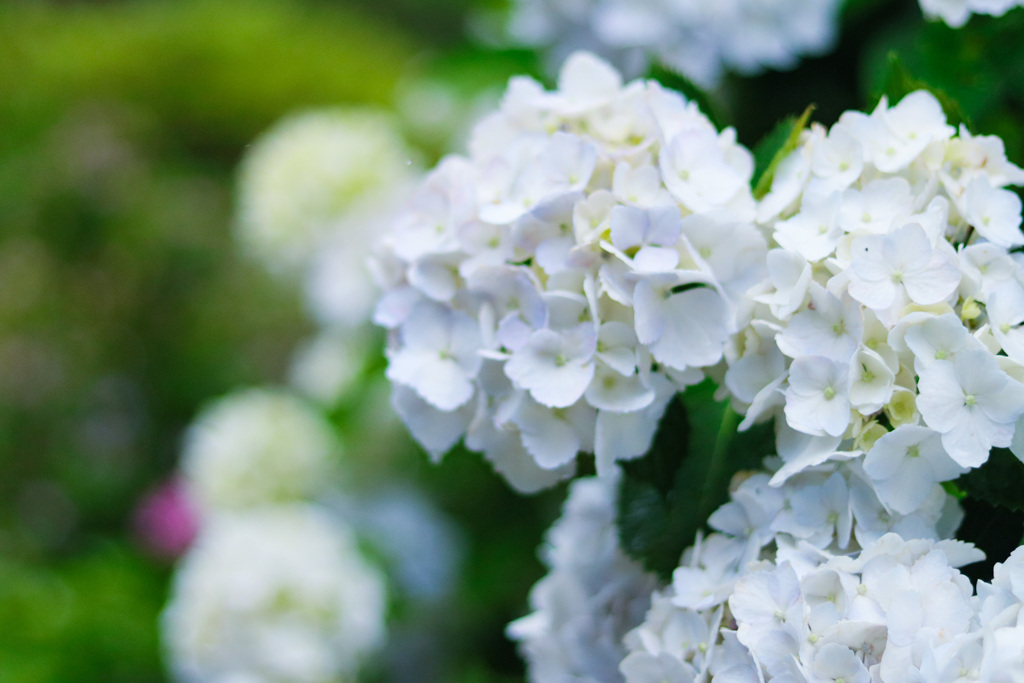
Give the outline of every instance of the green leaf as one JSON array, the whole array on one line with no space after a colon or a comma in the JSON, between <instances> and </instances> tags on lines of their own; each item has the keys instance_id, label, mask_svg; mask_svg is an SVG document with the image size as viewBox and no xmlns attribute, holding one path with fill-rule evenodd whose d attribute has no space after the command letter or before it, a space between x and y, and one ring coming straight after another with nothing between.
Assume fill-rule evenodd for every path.
<instances>
[{"instance_id":1,"label":"green leaf","mask_svg":"<svg viewBox=\"0 0 1024 683\"><path fill-rule=\"evenodd\" d=\"M990 504L1016 511L1024 511L1024 464L1006 448L992 448L987 462L979 468L973 469L955 481L956 487L970 498L983 500Z\"/></svg>"},{"instance_id":2,"label":"green leaf","mask_svg":"<svg viewBox=\"0 0 1024 683\"><path fill-rule=\"evenodd\" d=\"M936 97L944 112L948 122L952 125L957 126L962 123L970 129L973 127L967 115L958 102L943 90L913 76L903 63L896 51L889 51L887 59L887 69L882 92L876 98L876 102L883 94L887 97L891 106L907 95L918 90L926 90Z\"/></svg>"},{"instance_id":3,"label":"green leaf","mask_svg":"<svg viewBox=\"0 0 1024 683\"><path fill-rule=\"evenodd\" d=\"M966 491L961 490L955 481L946 481L941 484L945 492L957 500L963 500L967 495Z\"/></svg>"},{"instance_id":4,"label":"green leaf","mask_svg":"<svg viewBox=\"0 0 1024 683\"><path fill-rule=\"evenodd\" d=\"M774 451L774 436L770 425L762 425L744 433L736 433L738 417L726 403L713 401L714 383L707 380L674 398L662 419L650 452L640 459L623 464L624 476L620 486L618 523L621 543L626 552L642 562L646 568L667 579L678 564L683 550L690 545L713 511L728 499L728 483L736 471L759 468L763 457Z\"/></svg>"},{"instance_id":5,"label":"green leaf","mask_svg":"<svg viewBox=\"0 0 1024 683\"><path fill-rule=\"evenodd\" d=\"M889 4L890 0L847 0L841 7L842 24L845 28L851 23L870 17L872 13L878 12L880 9L889 10Z\"/></svg>"},{"instance_id":6,"label":"green leaf","mask_svg":"<svg viewBox=\"0 0 1024 683\"><path fill-rule=\"evenodd\" d=\"M778 167L784 159L797 149L801 134L805 129L816 105L810 104L799 118L788 117L781 122L755 146L754 154L755 162L754 178L756 178L753 191L755 198L760 199L769 193Z\"/></svg>"}]
</instances>

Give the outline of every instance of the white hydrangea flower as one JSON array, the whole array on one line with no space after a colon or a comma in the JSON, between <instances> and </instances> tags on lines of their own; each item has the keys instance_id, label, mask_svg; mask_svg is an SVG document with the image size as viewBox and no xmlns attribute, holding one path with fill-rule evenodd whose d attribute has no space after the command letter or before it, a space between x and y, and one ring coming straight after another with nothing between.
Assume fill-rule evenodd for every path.
<instances>
[{"instance_id":1,"label":"white hydrangea flower","mask_svg":"<svg viewBox=\"0 0 1024 683\"><path fill-rule=\"evenodd\" d=\"M346 278L362 290L370 279L363 271L362 263L374 234L372 217L386 212L386 204L411 178L411 155L394 122L382 110L340 108L305 111L286 118L252 144L242 162L239 174L237 236L244 249L274 272L293 274L305 268L330 236L339 234L356 256L344 262L349 274L335 272L332 278ZM363 292L362 301L373 298L371 293ZM335 261L344 257L334 248Z\"/></svg>"},{"instance_id":2,"label":"white hydrangea flower","mask_svg":"<svg viewBox=\"0 0 1024 683\"><path fill-rule=\"evenodd\" d=\"M747 415L741 427L775 416L784 423L778 430L777 450L785 463L776 476L775 484L803 469L832 459L862 458L885 508L909 514L936 485L986 461L991 448L1011 446L1016 424L1024 415L1024 347L1018 329L1024 321L1024 270L1007 249L1023 242L1020 200L1005 185L1024 183L1024 171L1008 162L998 138L974 136L948 125L937 99L921 90L891 106L884 98L872 113L845 112L830 130L815 125L803 132L799 147L784 160L770 190L758 206L758 221L778 245L768 253L768 277L751 290L749 324L728 346L725 382L739 411ZM930 435L927 449L919 437L896 448L884 437L910 427ZM929 457L913 462L906 459L907 448L923 448ZM901 489L904 467L923 478Z\"/></svg>"},{"instance_id":3,"label":"white hydrangea flower","mask_svg":"<svg viewBox=\"0 0 1024 683\"><path fill-rule=\"evenodd\" d=\"M473 381L481 365L481 358L477 352L480 346L480 337L477 323L464 312L450 309L430 301L423 301L411 312L400 328L401 348L390 356L387 375L390 380L413 389L425 400L442 411L451 411L465 404L472 398L474 391Z\"/></svg>"},{"instance_id":4,"label":"white hydrangea flower","mask_svg":"<svg viewBox=\"0 0 1024 683\"><path fill-rule=\"evenodd\" d=\"M947 300L958 287L961 276L954 253L949 249L942 251L932 249L929 239L919 224L909 223L885 235L868 235L855 239L851 244L851 253L849 294L857 301L875 311L886 311L896 306L903 308L911 302L922 306L936 304Z\"/></svg>"},{"instance_id":5,"label":"white hydrangea flower","mask_svg":"<svg viewBox=\"0 0 1024 683\"><path fill-rule=\"evenodd\" d=\"M978 467L987 460L989 450L994 446L1008 447L1012 440L1016 421L1020 417L1024 403L1024 386L1003 371L995 357L984 348L971 348L961 351L953 360L929 365L922 373L918 381L920 395L917 404L925 423L942 434L942 446L957 463L965 467Z\"/></svg>"},{"instance_id":6,"label":"white hydrangea flower","mask_svg":"<svg viewBox=\"0 0 1024 683\"><path fill-rule=\"evenodd\" d=\"M652 598L652 604L642 626L630 632L625 641L631 652L619 665L623 679L632 683L694 683L706 674L712 659L723 612L722 608L699 611L679 609L672 600L670 592L655 592Z\"/></svg>"},{"instance_id":7,"label":"white hydrangea flower","mask_svg":"<svg viewBox=\"0 0 1024 683\"><path fill-rule=\"evenodd\" d=\"M205 409L191 426L185 437L181 461L187 484L202 508L207 511L232 510L274 503L304 500L315 496L326 485L334 471L334 462L340 451L340 445L332 427L317 411L301 399L282 391L266 389L251 389L236 392L216 401Z\"/></svg>"},{"instance_id":8,"label":"white hydrangea flower","mask_svg":"<svg viewBox=\"0 0 1024 683\"><path fill-rule=\"evenodd\" d=\"M785 412L787 423L793 428L808 434L821 436L827 434L834 437L841 436L846 432L850 414L849 389L849 369L845 363L838 363L824 356L801 356L793 361L789 371L789 384L785 394L786 399Z\"/></svg>"},{"instance_id":9,"label":"white hydrangea flower","mask_svg":"<svg viewBox=\"0 0 1024 683\"><path fill-rule=\"evenodd\" d=\"M550 49L551 61L557 64L574 50L585 49L598 53L629 73L639 75L650 61L659 62L680 72L700 86L716 87L726 70L753 75L765 69L788 69L794 67L802 56L825 53L834 43L839 5L835 0L774 0L770 3L751 0L711 3L694 0L516 0L506 31L514 42Z\"/></svg>"},{"instance_id":10,"label":"white hydrangea flower","mask_svg":"<svg viewBox=\"0 0 1024 683\"><path fill-rule=\"evenodd\" d=\"M1001 16L1012 8L1024 6L1024 2L1020 0L920 0L921 7L925 15L930 19L940 19L953 28L959 28L965 24L972 14L984 14L994 16Z\"/></svg>"},{"instance_id":11,"label":"white hydrangea flower","mask_svg":"<svg viewBox=\"0 0 1024 683\"><path fill-rule=\"evenodd\" d=\"M508 628L509 636L520 643L520 650L527 661L530 681L538 683L560 683L567 681L602 683L622 680L617 668L626 653L621 641L625 633L639 624L651 603L651 593L657 586L657 579L624 553L619 544L616 517L617 477L579 479L573 483L561 517L547 533L541 557L551 571L531 589L530 603L535 612L511 623Z\"/></svg>"},{"instance_id":12,"label":"white hydrangea flower","mask_svg":"<svg viewBox=\"0 0 1024 683\"><path fill-rule=\"evenodd\" d=\"M915 505L911 514L890 513L882 506L857 459L808 469L773 487L769 473L749 475L734 488L730 499L708 521L715 531L687 550L668 590L655 593L646 619L624 639L629 651L620 668L628 683L692 682L704 680L769 681L904 681L903 672L930 666L922 653L963 636L980 636L978 612L981 603L973 597L970 582L952 568L980 560L984 555L968 544L939 540L950 535L957 520L944 519L957 504L938 487L929 489L930 502ZM998 572L987 610L994 612L1020 606L1010 588L1024 554Z\"/></svg>"},{"instance_id":13,"label":"white hydrangea flower","mask_svg":"<svg viewBox=\"0 0 1024 683\"><path fill-rule=\"evenodd\" d=\"M210 519L176 573L168 605L162 616L162 631L171 666L179 680L194 683L234 680L309 683L350 680L363 658L381 643L384 633L385 596L382 577L361 556L349 531L315 507L283 504L240 513L224 513Z\"/></svg>"},{"instance_id":14,"label":"white hydrangea flower","mask_svg":"<svg viewBox=\"0 0 1024 683\"><path fill-rule=\"evenodd\" d=\"M388 376L395 385L395 406L416 437L435 458L464 437L468 446L481 451L519 490L537 490L573 473L577 452L594 452L599 474L611 471L616 460L638 457L648 450L659 419L674 393L702 380L705 369L720 363L728 337L736 332L743 293L762 278L767 242L753 222L756 207L749 187L753 166L751 154L736 143L734 130L717 131L692 103L652 82L623 83L619 73L592 55L579 52L565 63L557 90L549 93L529 78L513 78L499 111L484 119L474 131L469 157L448 156L425 180L378 248L376 271L384 292L374 318L390 331Z\"/></svg>"},{"instance_id":15,"label":"white hydrangea flower","mask_svg":"<svg viewBox=\"0 0 1024 683\"><path fill-rule=\"evenodd\" d=\"M978 627L971 583L955 567L980 559L983 554L966 544L952 545L924 540L905 540L896 534L887 534L854 556L823 554L811 562L805 553L781 548L775 560L761 565L739 580L728 605L736 621L737 638L761 665L764 680L875 681L938 680L921 676L924 653L971 635Z\"/></svg>"},{"instance_id":16,"label":"white hydrangea flower","mask_svg":"<svg viewBox=\"0 0 1024 683\"><path fill-rule=\"evenodd\" d=\"M904 424L880 437L863 461L864 472L871 480L881 502L891 509L903 514L909 514L918 509L933 491L937 483L953 479L965 471L943 448L940 434L934 430L911 424Z\"/></svg>"}]
</instances>

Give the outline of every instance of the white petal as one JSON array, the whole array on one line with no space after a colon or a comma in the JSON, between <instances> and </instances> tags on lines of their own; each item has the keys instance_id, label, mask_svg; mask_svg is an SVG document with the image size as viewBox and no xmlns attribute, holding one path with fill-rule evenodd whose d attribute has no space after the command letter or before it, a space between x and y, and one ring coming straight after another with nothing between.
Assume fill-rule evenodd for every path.
<instances>
[{"instance_id":1,"label":"white petal","mask_svg":"<svg viewBox=\"0 0 1024 683\"><path fill-rule=\"evenodd\" d=\"M638 411L649 405L655 399L655 393L653 389L645 384L638 375L624 376L609 368L599 365L594 376L584 395L588 403L598 409L614 412L627 413Z\"/></svg>"},{"instance_id":2,"label":"white petal","mask_svg":"<svg viewBox=\"0 0 1024 683\"><path fill-rule=\"evenodd\" d=\"M595 455L598 474L602 476L613 469L614 462L618 460L626 460L642 456L649 450L661 418L675 391L670 382L655 375L654 379L656 398L648 407L640 411L629 413L598 412L595 434Z\"/></svg>"},{"instance_id":3,"label":"white petal","mask_svg":"<svg viewBox=\"0 0 1024 683\"><path fill-rule=\"evenodd\" d=\"M634 316L634 325L637 337L640 343L648 345L658 340L664 332L667 325L667 316L665 311L662 296L657 292L646 279L637 283L633 294Z\"/></svg>"},{"instance_id":4,"label":"white petal","mask_svg":"<svg viewBox=\"0 0 1024 683\"><path fill-rule=\"evenodd\" d=\"M559 89L571 102L582 103L598 102L617 93L622 88L622 77L615 69L592 53L580 51L572 54L565 62L560 71L558 82Z\"/></svg>"},{"instance_id":5,"label":"white petal","mask_svg":"<svg viewBox=\"0 0 1024 683\"><path fill-rule=\"evenodd\" d=\"M524 398L512 419L520 430L523 445L534 458L539 466L545 469L554 469L565 465L573 460L580 448L580 441L572 425L548 409Z\"/></svg>"},{"instance_id":6,"label":"white petal","mask_svg":"<svg viewBox=\"0 0 1024 683\"><path fill-rule=\"evenodd\" d=\"M836 451L841 441L841 437L808 435L792 428L779 420L776 424L777 430L776 443L779 454L785 463L775 474L769 483L773 486L779 486L792 476L810 467L818 465L831 459L847 457Z\"/></svg>"},{"instance_id":7,"label":"white petal","mask_svg":"<svg viewBox=\"0 0 1024 683\"><path fill-rule=\"evenodd\" d=\"M960 419L960 415L964 408L964 392L955 376L952 364L936 363L919 369L917 408L928 426L942 433L949 431Z\"/></svg>"},{"instance_id":8,"label":"white petal","mask_svg":"<svg viewBox=\"0 0 1024 683\"><path fill-rule=\"evenodd\" d=\"M679 264L679 253L674 249L662 247L646 246L638 251L634 258L633 263L636 270L640 272L653 273L672 271Z\"/></svg>"},{"instance_id":9,"label":"white petal","mask_svg":"<svg viewBox=\"0 0 1024 683\"><path fill-rule=\"evenodd\" d=\"M509 434L506 438L494 443L483 454L491 462L495 470L504 476L511 486L521 493L530 494L550 487L562 480L573 476L575 469L575 461L559 468L547 469L541 468L521 444L517 434Z\"/></svg>"},{"instance_id":10,"label":"white petal","mask_svg":"<svg viewBox=\"0 0 1024 683\"><path fill-rule=\"evenodd\" d=\"M953 257L936 251L926 265L918 270L905 272L903 280L903 284L909 297L915 302L922 305L930 305L939 303L950 298L957 289L961 279L961 272Z\"/></svg>"},{"instance_id":11,"label":"white petal","mask_svg":"<svg viewBox=\"0 0 1024 683\"><path fill-rule=\"evenodd\" d=\"M596 335L590 325L583 325L591 331L587 335L581 329L579 336L568 330L563 334L548 329L538 330L531 335L527 343L513 354L505 366L505 374L520 388L527 389L538 402L548 406L562 408L573 404L582 396L593 376L595 368L591 358L596 345Z\"/></svg>"},{"instance_id":12,"label":"white petal","mask_svg":"<svg viewBox=\"0 0 1024 683\"><path fill-rule=\"evenodd\" d=\"M680 370L690 367L702 367L715 364L721 359L725 342L731 331L729 306L715 290L708 288L699 288L672 295L663 303L665 326L663 333L650 347L653 356L661 363Z\"/></svg>"},{"instance_id":13,"label":"white petal","mask_svg":"<svg viewBox=\"0 0 1024 683\"><path fill-rule=\"evenodd\" d=\"M435 351L410 349L402 349L391 357L386 375L391 381L407 385L433 406L443 411L452 411L469 401L474 391L473 385L457 362L450 358L441 356Z\"/></svg>"},{"instance_id":14,"label":"white petal","mask_svg":"<svg viewBox=\"0 0 1024 683\"><path fill-rule=\"evenodd\" d=\"M981 235L993 243L1007 248L1024 244L1024 235L1020 231L1022 204L1020 198L1011 191L992 187L987 178L980 177L973 179L966 191L967 220Z\"/></svg>"},{"instance_id":15,"label":"white petal","mask_svg":"<svg viewBox=\"0 0 1024 683\"><path fill-rule=\"evenodd\" d=\"M468 403L455 411L441 411L420 398L416 392L400 384L393 384L392 405L413 436L424 448L436 462L458 442L465 432L473 416L472 404Z\"/></svg>"}]
</instances>

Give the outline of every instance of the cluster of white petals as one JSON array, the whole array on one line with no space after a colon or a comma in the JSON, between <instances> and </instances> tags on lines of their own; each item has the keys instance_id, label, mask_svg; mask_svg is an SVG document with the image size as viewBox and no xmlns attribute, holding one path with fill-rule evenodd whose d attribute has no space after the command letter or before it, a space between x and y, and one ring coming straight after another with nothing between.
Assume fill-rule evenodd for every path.
<instances>
[{"instance_id":1,"label":"cluster of white petals","mask_svg":"<svg viewBox=\"0 0 1024 683\"><path fill-rule=\"evenodd\" d=\"M626 633L641 623L650 605L652 591L657 587L657 579L624 553L620 547L616 522L616 501L617 477L578 479L573 483L561 517L548 532L540 556L551 571L531 589L530 603L535 612L510 624L507 631L511 638L520 642L520 649L528 664L529 680L535 683L605 683L622 680L617 667L626 653L622 640Z\"/></svg>"},{"instance_id":2,"label":"cluster of white petals","mask_svg":"<svg viewBox=\"0 0 1024 683\"><path fill-rule=\"evenodd\" d=\"M350 680L361 659L383 638L385 601L383 582L378 572L364 562L349 531L311 505L279 505L239 513L222 513L208 522L176 574L169 603L162 617L162 627L169 658L177 679L186 683L287 681L291 683L323 683Z\"/></svg>"},{"instance_id":3,"label":"cluster of white petals","mask_svg":"<svg viewBox=\"0 0 1024 683\"><path fill-rule=\"evenodd\" d=\"M576 49L592 50L611 61L628 73L640 74L650 61L659 62L704 87L715 87L727 70L747 75L769 69L788 69L794 67L802 56L820 54L832 48L838 21L839 2L835 0L733 0L718 2L699 0L516 0L506 31L512 39L523 44L550 49L552 62L558 63Z\"/></svg>"},{"instance_id":4,"label":"cluster of white petals","mask_svg":"<svg viewBox=\"0 0 1024 683\"><path fill-rule=\"evenodd\" d=\"M857 553L837 554L803 543L780 543L774 557L750 563L715 608L688 608L672 590L657 596L645 623L626 638L634 650L621 666L629 681L687 683L702 680L745 681L879 683L926 681L930 683L961 683L973 681L1024 681L1024 620L1020 620L1024 594L1024 548L1019 548L1004 562L996 565L992 583L978 581L977 592L957 568L984 558L974 546L957 541L906 540L894 532L874 540Z\"/></svg>"},{"instance_id":5,"label":"cluster of white petals","mask_svg":"<svg viewBox=\"0 0 1024 683\"><path fill-rule=\"evenodd\" d=\"M1024 413L1024 266L1011 248L1022 244L1020 199L1005 186L1024 183L1024 171L1007 161L1001 140L950 127L936 98L919 90L892 107L883 99L871 115L847 111L830 130L816 125L804 133L799 147L780 164L771 189L758 205L758 219L776 246L767 254L768 278L760 288L749 291L749 323L729 351L725 384L745 419L740 428L777 415L779 453L785 462L772 483L823 461L863 457L863 468L888 510L907 514L921 506L935 486L987 461L991 447L1011 447L1017 421Z\"/></svg>"},{"instance_id":6,"label":"cluster of white petals","mask_svg":"<svg viewBox=\"0 0 1024 683\"><path fill-rule=\"evenodd\" d=\"M363 558L354 534L336 511L331 512L313 501L329 498L339 471L340 442L331 424L308 402L280 389L259 388L235 391L206 407L186 433L180 463L189 497L199 504L199 533L177 568L161 625L169 663L179 681L190 683L287 681L291 683L338 683L349 680L366 656L380 645L384 635L385 595L383 575Z\"/></svg>"},{"instance_id":7,"label":"cluster of white petals","mask_svg":"<svg viewBox=\"0 0 1024 683\"><path fill-rule=\"evenodd\" d=\"M775 561L758 566L738 582L727 606L736 624L736 638L750 653L748 666L763 673L765 680L843 680L852 682L925 680L938 682L977 678L975 655L973 644L981 645L981 627L970 581L955 568L982 558L982 554L968 544L953 542L906 541L896 534L887 535L855 556L815 556L799 549L781 550Z\"/></svg>"},{"instance_id":8,"label":"cluster of white petals","mask_svg":"<svg viewBox=\"0 0 1024 683\"><path fill-rule=\"evenodd\" d=\"M1024 6L1024 2L1020 0L920 0L921 7L927 17L931 19L940 19L953 28L959 28L967 22L972 14L982 14L994 16L1001 16L1012 8Z\"/></svg>"},{"instance_id":9,"label":"cluster of white petals","mask_svg":"<svg viewBox=\"0 0 1024 683\"><path fill-rule=\"evenodd\" d=\"M652 82L638 81L623 85L619 73L587 52L568 59L554 93L528 78L513 78L500 109L476 127L469 157L449 156L426 179L379 250L375 267L384 292L374 319L390 330L387 375L394 385L394 405L420 443L438 457L464 437L467 447L480 451L520 490L536 490L574 473L577 452L594 452L599 474L610 470L614 461L644 455L671 396L703 378L702 368L720 363L727 339L738 330L734 312L744 291L763 276L766 242L752 222L756 210L749 186L754 162L730 128L719 133L692 103Z\"/></svg>"},{"instance_id":10,"label":"cluster of white petals","mask_svg":"<svg viewBox=\"0 0 1024 683\"><path fill-rule=\"evenodd\" d=\"M304 270L328 238L343 231L349 241L367 245L358 248L355 259L348 263L359 275L373 232L354 221L350 229L342 229L341 222L352 212L373 214L373 211L357 211L361 205L379 206L395 187L409 180L411 155L394 122L382 111L338 108L302 112L286 118L252 144L241 163L238 185L237 237L243 248L272 271L293 274Z\"/></svg>"},{"instance_id":11,"label":"cluster of white petals","mask_svg":"<svg viewBox=\"0 0 1024 683\"><path fill-rule=\"evenodd\" d=\"M808 469L787 479L781 486L772 486L769 472L747 475L731 494L731 500L713 513L707 522L714 532L699 539L684 555L682 564L674 571L672 585L656 595L645 622L625 639L630 652L620 667L628 682L637 683L702 680L710 672L718 677L732 656L726 655L714 656L723 646L728 653L736 649L730 634L720 643L717 632L732 619L726 605L755 566L780 557L806 557L810 561L837 555L854 555L892 534L934 542L950 537L962 518L957 502L939 488L933 489L926 501L910 514L891 513L883 505L857 459Z\"/></svg>"},{"instance_id":12,"label":"cluster of white petals","mask_svg":"<svg viewBox=\"0 0 1024 683\"><path fill-rule=\"evenodd\" d=\"M181 464L189 491L204 511L239 510L256 506L314 498L331 479L341 447L333 428L317 411L300 399L280 390L248 389L229 394L205 408L187 432L181 457Z\"/></svg>"}]
</instances>

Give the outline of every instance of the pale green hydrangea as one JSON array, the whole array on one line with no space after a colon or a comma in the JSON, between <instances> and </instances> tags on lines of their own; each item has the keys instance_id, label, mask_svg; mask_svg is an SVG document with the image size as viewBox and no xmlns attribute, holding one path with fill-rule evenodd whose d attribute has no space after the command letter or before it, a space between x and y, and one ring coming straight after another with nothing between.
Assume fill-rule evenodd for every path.
<instances>
[{"instance_id":1,"label":"pale green hydrangea","mask_svg":"<svg viewBox=\"0 0 1024 683\"><path fill-rule=\"evenodd\" d=\"M363 559L349 530L312 505L279 505L241 513L223 513L211 518L183 561L173 582L170 601L162 616L162 629L170 665L177 680L187 683L232 682L324 683L351 680L363 659L381 643L384 636L385 590L381 574Z\"/></svg>"},{"instance_id":2,"label":"pale green hydrangea","mask_svg":"<svg viewBox=\"0 0 1024 683\"><path fill-rule=\"evenodd\" d=\"M235 510L267 504L311 499L330 481L335 458L341 447L333 428L311 407L302 400L284 392L266 389L249 389L230 394L208 407L190 428L185 439L182 464L190 489L204 511Z\"/></svg>"},{"instance_id":3,"label":"pale green hydrangea","mask_svg":"<svg viewBox=\"0 0 1024 683\"><path fill-rule=\"evenodd\" d=\"M239 175L237 235L245 250L273 271L293 273L302 269L324 241L337 231L339 223L351 212L388 195L389 189L404 184L411 174L412 155L391 117L385 112L373 109L336 108L306 111L285 118L252 145L242 162Z\"/></svg>"}]
</instances>

